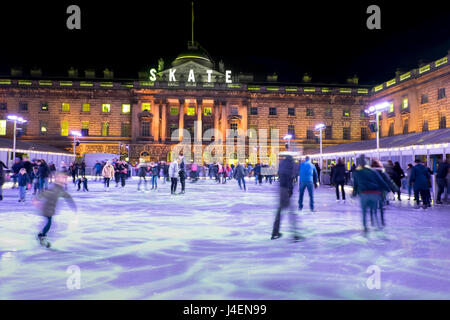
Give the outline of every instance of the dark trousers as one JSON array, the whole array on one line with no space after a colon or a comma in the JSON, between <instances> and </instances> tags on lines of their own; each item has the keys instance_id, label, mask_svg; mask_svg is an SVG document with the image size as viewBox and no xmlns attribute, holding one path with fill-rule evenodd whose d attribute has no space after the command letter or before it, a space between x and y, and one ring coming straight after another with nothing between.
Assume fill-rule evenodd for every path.
<instances>
[{"instance_id":1,"label":"dark trousers","mask_svg":"<svg viewBox=\"0 0 450 320\"><path fill-rule=\"evenodd\" d=\"M423 205L430 206L431 199L430 191L428 190L414 190L414 194L417 206L418 205L420 205L419 196L419 194L422 199Z\"/></svg>"},{"instance_id":2,"label":"dark trousers","mask_svg":"<svg viewBox=\"0 0 450 320\"><path fill-rule=\"evenodd\" d=\"M299 209L303 209L303 200L305 189L306 188L307 188L310 200L310 209L313 210L314 208L314 204L313 187L313 183L311 182L300 182L299 189Z\"/></svg>"},{"instance_id":3,"label":"dark trousers","mask_svg":"<svg viewBox=\"0 0 450 320\"><path fill-rule=\"evenodd\" d=\"M45 237L47 234L51 226L52 221L52 217L45 217L48 219L46 224L43 229L40 235Z\"/></svg>"},{"instance_id":4,"label":"dark trousers","mask_svg":"<svg viewBox=\"0 0 450 320\"><path fill-rule=\"evenodd\" d=\"M292 191L287 188L280 188L280 205L275 216L273 227L272 236L275 236L279 234L280 228L281 218L281 214L283 209L289 209L289 218L292 231L294 233L294 237L297 233L297 216L294 209L290 204L290 199L292 195Z\"/></svg>"},{"instance_id":5,"label":"dark trousers","mask_svg":"<svg viewBox=\"0 0 450 320\"><path fill-rule=\"evenodd\" d=\"M401 198L401 180L394 180L394 183L397 185L398 189L397 193L398 199L399 201Z\"/></svg>"},{"instance_id":6,"label":"dark trousers","mask_svg":"<svg viewBox=\"0 0 450 320\"><path fill-rule=\"evenodd\" d=\"M438 188L437 197L437 202L441 202L441 197L445 190L446 189L448 190L447 182L445 178L437 178L436 180Z\"/></svg>"},{"instance_id":7,"label":"dark trousers","mask_svg":"<svg viewBox=\"0 0 450 320\"><path fill-rule=\"evenodd\" d=\"M171 178L171 193L175 193L176 191L178 180L177 178Z\"/></svg>"},{"instance_id":8,"label":"dark trousers","mask_svg":"<svg viewBox=\"0 0 450 320\"><path fill-rule=\"evenodd\" d=\"M367 225L366 220L367 210L369 210L370 211L371 221L375 220L377 224L378 228L380 226L378 221L377 214L377 209L378 205L381 200L381 195L375 194L361 194L360 197L362 212L362 218L364 230L367 231Z\"/></svg>"},{"instance_id":9,"label":"dark trousers","mask_svg":"<svg viewBox=\"0 0 450 320\"><path fill-rule=\"evenodd\" d=\"M181 191L184 192L185 190L185 179L184 177L180 177Z\"/></svg>"},{"instance_id":10,"label":"dark trousers","mask_svg":"<svg viewBox=\"0 0 450 320\"><path fill-rule=\"evenodd\" d=\"M117 187L120 181L120 173L116 172L114 178L115 176L115 180L116 186Z\"/></svg>"},{"instance_id":11,"label":"dark trousers","mask_svg":"<svg viewBox=\"0 0 450 320\"><path fill-rule=\"evenodd\" d=\"M125 187L125 182L127 175L126 173L120 173L120 179L122 188L123 187Z\"/></svg>"},{"instance_id":12,"label":"dark trousers","mask_svg":"<svg viewBox=\"0 0 450 320\"><path fill-rule=\"evenodd\" d=\"M157 188L157 183L158 177L157 175L153 175L152 178L152 189Z\"/></svg>"},{"instance_id":13,"label":"dark trousers","mask_svg":"<svg viewBox=\"0 0 450 320\"><path fill-rule=\"evenodd\" d=\"M106 178L105 176L104 181L104 183L105 187L109 188L111 178L110 180L110 178Z\"/></svg>"},{"instance_id":14,"label":"dark trousers","mask_svg":"<svg viewBox=\"0 0 450 320\"><path fill-rule=\"evenodd\" d=\"M238 178L237 180L240 188L242 189L242 186L243 185L244 190L246 190L246 186L245 179L243 176L242 178ZM240 184L242 183L242 185Z\"/></svg>"},{"instance_id":15,"label":"dark trousers","mask_svg":"<svg viewBox=\"0 0 450 320\"><path fill-rule=\"evenodd\" d=\"M138 190L140 190L140 187L143 180L145 184L145 188L147 191L147 181L145 176L140 176L138 184Z\"/></svg>"},{"instance_id":16,"label":"dark trousers","mask_svg":"<svg viewBox=\"0 0 450 320\"><path fill-rule=\"evenodd\" d=\"M336 197L338 201L340 199L339 186L341 187L342 199L344 200L346 199L345 194L344 186L344 182L340 182L336 183Z\"/></svg>"}]
</instances>

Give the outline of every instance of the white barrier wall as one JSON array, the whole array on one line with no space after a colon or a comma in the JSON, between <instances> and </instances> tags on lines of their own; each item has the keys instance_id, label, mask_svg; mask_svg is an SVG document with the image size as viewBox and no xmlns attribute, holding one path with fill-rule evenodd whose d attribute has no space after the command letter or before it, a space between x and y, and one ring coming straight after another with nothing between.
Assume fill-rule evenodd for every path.
<instances>
[{"instance_id":1,"label":"white barrier wall","mask_svg":"<svg viewBox=\"0 0 450 320\"><path fill-rule=\"evenodd\" d=\"M74 160L74 156L66 153L62 153L40 152L32 152L24 150L16 150L17 153L28 153L30 160L35 159L43 159L48 163L52 162L55 164L56 168L60 168L61 161L64 161L67 166ZM0 160L4 162L10 169L13 164L13 161L9 160L13 151L9 149L0 149Z\"/></svg>"}]
</instances>

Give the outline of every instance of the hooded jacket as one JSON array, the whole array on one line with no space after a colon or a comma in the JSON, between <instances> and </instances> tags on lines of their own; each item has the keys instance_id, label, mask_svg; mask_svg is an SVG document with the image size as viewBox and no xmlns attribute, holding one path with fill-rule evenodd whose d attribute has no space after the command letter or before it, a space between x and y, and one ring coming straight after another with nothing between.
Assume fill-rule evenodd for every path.
<instances>
[{"instance_id":1,"label":"hooded jacket","mask_svg":"<svg viewBox=\"0 0 450 320\"><path fill-rule=\"evenodd\" d=\"M177 162L178 161L173 161L170 163L169 170L169 177L172 178L178 178L179 176L179 166Z\"/></svg>"}]
</instances>

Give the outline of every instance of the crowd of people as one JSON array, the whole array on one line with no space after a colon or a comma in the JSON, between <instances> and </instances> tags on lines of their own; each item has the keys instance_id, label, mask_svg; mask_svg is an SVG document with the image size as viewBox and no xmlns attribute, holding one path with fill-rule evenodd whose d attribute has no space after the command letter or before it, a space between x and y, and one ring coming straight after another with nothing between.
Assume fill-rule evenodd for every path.
<instances>
[{"instance_id":1,"label":"crowd of people","mask_svg":"<svg viewBox=\"0 0 450 320\"><path fill-rule=\"evenodd\" d=\"M284 209L291 208L290 202L296 183L299 187L298 210L302 212L305 193L307 191L309 198L309 207L311 212L315 212L314 199L314 189L318 188L321 180L321 170L317 163L312 163L309 156L302 162L295 161L294 154L288 152L280 154L280 161L277 173L274 167L267 164L258 163L254 165L241 163L231 164L214 163L201 165L194 163L187 164L182 152L172 162L145 162L131 166L128 162L118 159L97 161L91 171L92 180L104 183L104 191L109 190L111 180L114 180L116 187L124 188L134 169L139 181L137 187L138 191L150 191L148 186L151 182L151 190L157 191L159 180L164 184L170 182L170 191L172 195L185 194L187 178L194 184L201 179L212 179L218 184L224 184L228 181L234 179L241 190L247 190L246 178L253 177L256 185L265 183L272 184L277 178L279 182L279 205L275 218L271 239L281 238L280 228L281 214ZM388 161L384 164L376 159L368 160L364 155L360 155L349 171L341 158L331 165L330 176L330 183L336 192L336 202L345 203L346 199L345 185L353 188L351 196L360 198L363 230L366 234L369 230L366 216L370 215L370 225L381 229L386 225L385 208L390 201L401 200L402 185L407 191L409 201L414 196L414 208L425 210L431 206L431 179L433 172L418 159L403 170L398 162ZM18 188L19 202L26 202L26 191L31 191L35 199L46 199L54 202L61 197L69 199L71 206L73 202L67 192L67 178L71 177L77 191L89 192L85 161L70 163L67 167L63 161L57 169L54 163L38 159L30 160L25 156L23 159L16 158L11 169L12 189ZM442 204L442 195L448 188L448 180L450 173L450 162L440 160L435 173L437 187L436 204ZM296 227L296 214L290 209L290 217L294 240L297 241L302 239ZM5 173L6 165L0 161L0 200L3 200L2 187L5 181ZM46 226L40 234L40 238L44 239L51 225L51 212ZM56 189L48 188L51 181ZM181 190L177 193L178 183ZM53 192L56 196L49 196Z\"/></svg>"}]
</instances>

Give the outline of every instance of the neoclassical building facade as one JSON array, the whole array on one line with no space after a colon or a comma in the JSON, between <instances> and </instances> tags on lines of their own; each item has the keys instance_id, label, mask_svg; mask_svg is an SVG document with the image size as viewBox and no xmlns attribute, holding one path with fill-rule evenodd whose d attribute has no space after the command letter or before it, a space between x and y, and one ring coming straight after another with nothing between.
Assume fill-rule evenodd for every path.
<instances>
[{"instance_id":1,"label":"neoclassical building facade","mask_svg":"<svg viewBox=\"0 0 450 320\"><path fill-rule=\"evenodd\" d=\"M448 56L407 73L398 74L396 78L375 88L359 85L357 79L351 79L344 85L314 84L306 74L300 84L286 84L277 82L276 76L269 76L266 82L255 83L251 76L230 74L221 63L216 66L208 55L195 44L191 44L186 52L180 54L166 69L160 61L159 69L141 75L136 79L115 79L111 71L105 70L102 78L96 77L94 72L87 70L81 77L76 70L70 70L67 78L57 78L43 77L39 70L32 70L30 76L25 76L19 71L13 69L11 75L0 77L0 136L12 137L13 123L6 121L8 113L19 115L28 121L19 131L21 140L43 142L72 152L73 144L72 130L81 132L80 143L76 150L78 156L96 152L120 154L131 161L146 160L170 160L171 151L176 144L189 138L203 149L211 143L211 139L204 139L203 134L209 130L214 129L212 140L223 145L227 138L227 130L238 130L250 139L253 131L279 129L279 146L285 145L283 137L289 133L292 137L291 143L304 153L318 148L317 132L313 128L319 123L325 124L323 135L324 146L373 138L374 134L368 129L371 119L363 112L369 105L386 100L392 101L393 108L381 119L382 136L437 129L448 126L449 104L446 95L449 91L450 75ZM247 148L245 156L248 160L252 151ZM235 161L236 156L232 156L228 161Z\"/></svg>"}]
</instances>

